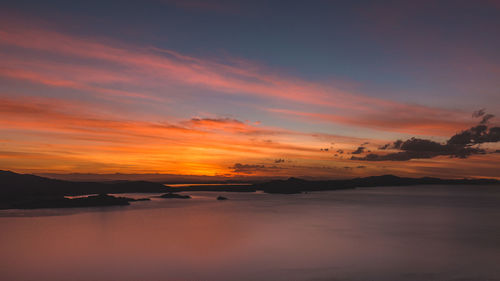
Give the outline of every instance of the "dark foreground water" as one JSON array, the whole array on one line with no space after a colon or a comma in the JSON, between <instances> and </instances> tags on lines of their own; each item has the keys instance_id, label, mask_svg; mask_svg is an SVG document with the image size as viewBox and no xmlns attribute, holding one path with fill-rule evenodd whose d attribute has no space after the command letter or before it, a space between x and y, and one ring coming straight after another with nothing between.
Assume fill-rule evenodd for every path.
<instances>
[{"instance_id":1,"label":"dark foreground water","mask_svg":"<svg viewBox=\"0 0 500 281\"><path fill-rule=\"evenodd\" d=\"M277 195L249 193L193 193L193 199L154 199L150 202L137 202L127 207L96 208L63 210L0 211L0 280L44 281L95 280L148 280L389 280L500 280L500 186L416 186L412 187L388 187L291 195ZM217 195L224 195L231 200L215 201Z\"/></svg>"}]
</instances>

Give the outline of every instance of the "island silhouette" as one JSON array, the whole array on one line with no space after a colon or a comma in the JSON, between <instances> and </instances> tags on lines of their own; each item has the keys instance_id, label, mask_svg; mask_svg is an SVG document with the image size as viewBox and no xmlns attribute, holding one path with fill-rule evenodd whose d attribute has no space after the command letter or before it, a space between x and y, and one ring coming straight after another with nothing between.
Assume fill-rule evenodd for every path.
<instances>
[{"instance_id":1,"label":"island silhouette","mask_svg":"<svg viewBox=\"0 0 500 281\"><path fill-rule=\"evenodd\" d=\"M0 209L68 208L75 207L120 206L128 205L134 201L150 200L148 198L136 199L114 196L107 194L134 193L163 193L160 198L189 199L190 195L182 195L176 193L187 191L193 192L202 191L231 192L253 192L260 191L273 194L292 194L316 191L325 191L351 189L362 187L429 185L483 185L500 184L500 181L493 179L444 179L428 177L416 178L409 178L390 175L374 176L342 180L306 180L293 177L285 180L274 180L246 185L210 185L204 186L200 185L173 187L156 182L138 181L100 182L85 182L58 180L27 174L20 174L9 171L0 171ZM218 200L228 199L219 195ZM76 198L67 198L72 196L83 196Z\"/></svg>"}]
</instances>

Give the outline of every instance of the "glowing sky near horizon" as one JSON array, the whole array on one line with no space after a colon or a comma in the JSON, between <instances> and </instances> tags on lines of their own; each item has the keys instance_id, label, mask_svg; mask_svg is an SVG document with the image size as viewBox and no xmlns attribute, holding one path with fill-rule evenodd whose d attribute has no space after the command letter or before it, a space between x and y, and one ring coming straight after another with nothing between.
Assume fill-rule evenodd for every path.
<instances>
[{"instance_id":1,"label":"glowing sky near horizon","mask_svg":"<svg viewBox=\"0 0 500 281\"><path fill-rule=\"evenodd\" d=\"M199 1L190 0L106 1L22 1L0 4L0 169L33 173L159 173L219 176L307 176L329 178L391 174L411 176L472 177L499 177L500 156L498 142L481 144L488 152L461 159L444 156L403 161L374 161L352 160L352 156L391 153L378 149L384 144L416 137L443 143L453 135L478 123L471 113L484 107L487 113L499 116L488 121L488 126L498 126L500 116L500 2L494 0L468 1Z\"/></svg>"}]
</instances>

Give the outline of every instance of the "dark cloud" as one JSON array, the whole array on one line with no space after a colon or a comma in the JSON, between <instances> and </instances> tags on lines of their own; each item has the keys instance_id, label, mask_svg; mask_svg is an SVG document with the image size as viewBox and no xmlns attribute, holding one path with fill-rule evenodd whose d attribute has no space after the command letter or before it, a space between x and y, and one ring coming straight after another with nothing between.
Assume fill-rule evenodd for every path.
<instances>
[{"instance_id":1,"label":"dark cloud","mask_svg":"<svg viewBox=\"0 0 500 281\"><path fill-rule=\"evenodd\" d=\"M389 143L384 145L380 147L379 146L379 150L385 150L389 148L390 148L391 144L392 143Z\"/></svg>"},{"instance_id":2,"label":"dark cloud","mask_svg":"<svg viewBox=\"0 0 500 281\"><path fill-rule=\"evenodd\" d=\"M252 174L258 171L264 171L280 169L279 167L275 166L256 165L236 163L232 166L228 168L231 168L236 173Z\"/></svg>"},{"instance_id":3,"label":"dark cloud","mask_svg":"<svg viewBox=\"0 0 500 281\"><path fill-rule=\"evenodd\" d=\"M395 141L396 142L386 144L378 148L381 150L392 149L400 149L401 146L403 142L402 140L399 140Z\"/></svg>"},{"instance_id":4,"label":"dark cloud","mask_svg":"<svg viewBox=\"0 0 500 281\"><path fill-rule=\"evenodd\" d=\"M488 123L490 119L491 119L495 116L491 114L487 114L485 115L484 115L480 123L480 124L484 125Z\"/></svg>"},{"instance_id":5,"label":"dark cloud","mask_svg":"<svg viewBox=\"0 0 500 281\"><path fill-rule=\"evenodd\" d=\"M209 122L218 123L228 123L243 124L245 123L241 121L236 119L230 118L194 118L190 119L190 122L195 123Z\"/></svg>"},{"instance_id":6,"label":"dark cloud","mask_svg":"<svg viewBox=\"0 0 500 281\"><path fill-rule=\"evenodd\" d=\"M355 150L355 151L350 154L362 154L364 152L365 148L366 147L360 146Z\"/></svg>"},{"instance_id":7,"label":"dark cloud","mask_svg":"<svg viewBox=\"0 0 500 281\"><path fill-rule=\"evenodd\" d=\"M478 110L473 112L472 117L474 118L478 118L486 114L485 108Z\"/></svg>"},{"instance_id":8,"label":"dark cloud","mask_svg":"<svg viewBox=\"0 0 500 281\"><path fill-rule=\"evenodd\" d=\"M284 163L285 161L285 159L277 159L273 162L276 163Z\"/></svg>"},{"instance_id":9,"label":"dark cloud","mask_svg":"<svg viewBox=\"0 0 500 281\"><path fill-rule=\"evenodd\" d=\"M363 157L351 157L352 160L379 161L405 161L413 159L422 159L431 158L439 156L448 156L458 158L465 158L475 154L485 154L489 152L481 148L479 144L488 143L500 142L500 127L489 127L485 124L494 116L486 113L482 110L473 113L473 117L483 117L479 125L463 131L454 135L444 144L430 140L417 138L412 138L405 141L400 140L384 145L379 149L395 149L401 151L382 155L371 153Z\"/></svg>"},{"instance_id":10,"label":"dark cloud","mask_svg":"<svg viewBox=\"0 0 500 281\"><path fill-rule=\"evenodd\" d=\"M320 151L323 151L328 152L329 150L329 148L321 148Z\"/></svg>"},{"instance_id":11,"label":"dark cloud","mask_svg":"<svg viewBox=\"0 0 500 281\"><path fill-rule=\"evenodd\" d=\"M396 149L400 149L403 143L403 142L402 140L398 140L393 143L393 147Z\"/></svg>"},{"instance_id":12,"label":"dark cloud","mask_svg":"<svg viewBox=\"0 0 500 281\"><path fill-rule=\"evenodd\" d=\"M354 167L346 166L342 167L347 170L358 169L362 169L367 167L365 166L361 166L362 165Z\"/></svg>"},{"instance_id":13,"label":"dark cloud","mask_svg":"<svg viewBox=\"0 0 500 281\"><path fill-rule=\"evenodd\" d=\"M338 154L342 154L345 152L341 149L340 149L338 150L337 151Z\"/></svg>"},{"instance_id":14,"label":"dark cloud","mask_svg":"<svg viewBox=\"0 0 500 281\"><path fill-rule=\"evenodd\" d=\"M473 118L477 118L482 117L480 124L483 125L487 124L489 120L493 118L495 116L492 114L487 114L484 108L473 112L472 116Z\"/></svg>"}]
</instances>

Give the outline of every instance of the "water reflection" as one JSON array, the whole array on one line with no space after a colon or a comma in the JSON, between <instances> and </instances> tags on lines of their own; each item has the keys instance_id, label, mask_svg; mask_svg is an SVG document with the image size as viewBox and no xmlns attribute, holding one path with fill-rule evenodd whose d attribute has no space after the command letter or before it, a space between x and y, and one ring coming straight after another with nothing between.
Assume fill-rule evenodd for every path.
<instances>
[{"instance_id":1,"label":"water reflection","mask_svg":"<svg viewBox=\"0 0 500 281\"><path fill-rule=\"evenodd\" d=\"M393 187L292 195L277 195L246 193L194 193L193 199L185 200L153 198L151 202L136 202L131 206L122 207L61 210L2 211L0 219L0 280L11 280L457 280L492 280L500 278L500 271L497 266L500 255L500 187ZM229 197L228 201L215 201L218 195Z\"/></svg>"}]
</instances>

